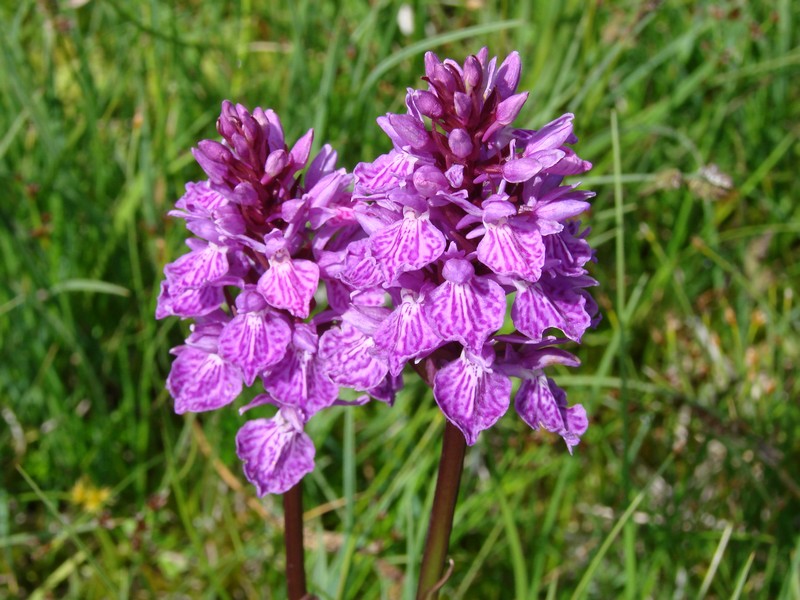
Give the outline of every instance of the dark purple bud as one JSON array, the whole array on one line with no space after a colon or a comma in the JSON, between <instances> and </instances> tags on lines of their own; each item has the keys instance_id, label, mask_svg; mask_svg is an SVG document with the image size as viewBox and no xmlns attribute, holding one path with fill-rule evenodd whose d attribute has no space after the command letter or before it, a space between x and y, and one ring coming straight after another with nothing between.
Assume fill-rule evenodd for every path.
<instances>
[{"instance_id":1,"label":"dark purple bud","mask_svg":"<svg viewBox=\"0 0 800 600\"><path fill-rule=\"evenodd\" d=\"M466 60L464 66L464 81L468 90L480 88L483 78L482 68L478 60L475 56L469 56Z\"/></svg>"},{"instance_id":2,"label":"dark purple bud","mask_svg":"<svg viewBox=\"0 0 800 600\"><path fill-rule=\"evenodd\" d=\"M246 118L242 122L242 132L248 143L254 146L260 141L261 137L260 137L262 130L259 124L249 113Z\"/></svg>"},{"instance_id":3,"label":"dark purple bud","mask_svg":"<svg viewBox=\"0 0 800 600\"><path fill-rule=\"evenodd\" d=\"M277 114L271 109L269 109L263 113L269 125L267 132L268 144L271 151L280 150L285 150L286 146L284 133L281 122Z\"/></svg>"},{"instance_id":4,"label":"dark purple bud","mask_svg":"<svg viewBox=\"0 0 800 600\"><path fill-rule=\"evenodd\" d=\"M213 140L201 140L198 144L198 149L209 159L213 161L225 164L229 164L233 160L233 156L228 148L222 144Z\"/></svg>"},{"instance_id":5,"label":"dark purple bud","mask_svg":"<svg viewBox=\"0 0 800 600\"><path fill-rule=\"evenodd\" d=\"M441 66L441 62L435 53L429 51L425 53L424 57L425 73L428 78L433 79L435 73L435 69L437 65Z\"/></svg>"},{"instance_id":6,"label":"dark purple bud","mask_svg":"<svg viewBox=\"0 0 800 600\"><path fill-rule=\"evenodd\" d=\"M528 97L528 91L508 97L498 104L496 111L496 118L498 122L504 125L508 125L514 121Z\"/></svg>"},{"instance_id":7,"label":"dark purple bud","mask_svg":"<svg viewBox=\"0 0 800 600\"><path fill-rule=\"evenodd\" d=\"M198 143L198 148L192 149L192 154L203 169L209 176L212 180L219 181L223 180L228 176L229 172L227 164L233 157L226 148L217 142L210 140L204 140Z\"/></svg>"},{"instance_id":8,"label":"dark purple bud","mask_svg":"<svg viewBox=\"0 0 800 600\"><path fill-rule=\"evenodd\" d=\"M231 136L229 140L235 152L241 160L249 164L253 163L252 159L253 157L252 148L244 136L237 132Z\"/></svg>"},{"instance_id":9,"label":"dark purple bud","mask_svg":"<svg viewBox=\"0 0 800 600\"><path fill-rule=\"evenodd\" d=\"M469 133L463 129L454 129L450 134L448 138L448 144L454 155L461 159L468 157L473 152L473 144Z\"/></svg>"},{"instance_id":10,"label":"dark purple bud","mask_svg":"<svg viewBox=\"0 0 800 600\"><path fill-rule=\"evenodd\" d=\"M504 179L512 183L518 183L526 181L530 179L541 171L543 167L541 163L535 158L530 157L526 158L522 158L510 161L503 165L502 171Z\"/></svg>"},{"instance_id":11,"label":"dark purple bud","mask_svg":"<svg viewBox=\"0 0 800 600\"><path fill-rule=\"evenodd\" d=\"M428 145L429 141L429 133L421 122L407 115L402 115L390 114L388 116L389 122L399 137L408 143L412 148L422 148Z\"/></svg>"},{"instance_id":12,"label":"dark purple bud","mask_svg":"<svg viewBox=\"0 0 800 600\"><path fill-rule=\"evenodd\" d=\"M269 120L268 120L264 110L260 107L256 107L253 111L252 115L255 120L259 125L262 130L266 131L269 126Z\"/></svg>"},{"instance_id":13,"label":"dark purple bud","mask_svg":"<svg viewBox=\"0 0 800 600\"><path fill-rule=\"evenodd\" d=\"M426 91L420 90L414 92L414 103L421 114L435 120L443 115L443 108L437 97L433 93Z\"/></svg>"},{"instance_id":14,"label":"dark purple bud","mask_svg":"<svg viewBox=\"0 0 800 600\"><path fill-rule=\"evenodd\" d=\"M265 175L267 181L261 181L265 184L275 178L284 170L288 163L289 158L287 152L282 149L273 152L268 156L264 167Z\"/></svg>"},{"instance_id":15,"label":"dark purple bud","mask_svg":"<svg viewBox=\"0 0 800 600\"><path fill-rule=\"evenodd\" d=\"M448 69L442 64L437 64L434 68L434 73L432 80L437 82L443 88L447 90L451 93L455 92L457 90L457 86L455 78L449 69Z\"/></svg>"},{"instance_id":16,"label":"dark purple bud","mask_svg":"<svg viewBox=\"0 0 800 600\"><path fill-rule=\"evenodd\" d=\"M289 159L293 166L298 169L304 167L309 157L313 139L313 129L309 129L293 146L289 154Z\"/></svg>"},{"instance_id":17,"label":"dark purple bud","mask_svg":"<svg viewBox=\"0 0 800 600\"><path fill-rule=\"evenodd\" d=\"M472 113L472 99L470 95L460 92L456 92L454 95L454 103L456 115L463 124L467 124Z\"/></svg>"},{"instance_id":18,"label":"dark purple bud","mask_svg":"<svg viewBox=\"0 0 800 600\"><path fill-rule=\"evenodd\" d=\"M495 85L499 95L503 99L508 98L515 92L519 82L521 67L521 63L518 52L515 51L507 56L498 70Z\"/></svg>"},{"instance_id":19,"label":"dark purple bud","mask_svg":"<svg viewBox=\"0 0 800 600\"><path fill-rule=\"evenodd\" d=\"M224 113L218 118L216 127L221 136L226 139L230 139L231 136L237 133L236 123L231 119L225 117Z\"/></svg>"},{"instance_id":20,"label":"dark purple bud","mask_svg":"<svg viewBox=\"0 0 800 600\"><path fill-rule=\"evenodd\" d=\"M235 106L236 114L239 120L243 121L251 116L246 106L238 102Z\"/></svg>"}]
</instances>

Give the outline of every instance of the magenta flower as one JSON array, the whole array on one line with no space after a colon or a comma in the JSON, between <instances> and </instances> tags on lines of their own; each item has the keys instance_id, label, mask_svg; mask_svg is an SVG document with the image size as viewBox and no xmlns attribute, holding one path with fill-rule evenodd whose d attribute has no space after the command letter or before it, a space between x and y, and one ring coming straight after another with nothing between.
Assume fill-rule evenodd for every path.
<instances>
[{"instance_id":1,"label":"magenta flower","mask_svg":"<svg viewBox=\"0 0 800 600\"><path fill-rule=\"evenodd\" d=\"M225 101L216 127L224 141L203 140L192 152L209 177L205 182L189 183L171 215L184 219L193 237L187 241L190 251L166 266L156 312L157 319L173 315L196 320L186 344L172 350L176 356L166 384L178 413L214 410L233 403L244 388L260 381L264 390L249 407L270 402L280 410L273 418L247 421L237 436L237 451L248 479L257 487L259 494L286 492L313 468L314 446L302 429L311 416L338 401L336 370L341 364L326 365L318 336L338 318L334 311L321 311L311 318L320 281L326 285L331 299L354 291L319 264L362 233L355 218L349 188L352 178L343 169L335 170L336 154L328 145L308 164L313 134L310 130L291 149L286 145L280 121L274 111L256 108L251 115L244 107ZM368 387L386 386L383 377L372 377ZM307 168L304 178L297 174Z\"/></svg>"},{"instance_id":2,"label":"magenta flower","mask_svg":"<svg viewBox=\"0 0 800 600\"><path fill-rule=\"evenodd\" d=\"M520 417L534 429L541 427L562 435L571 452L588 426L583 407L567 407L564 393L541 370L550 363L578 364L551 347L570 340L579 342L584 332L598 321L597 307L585 289L596 284L584 267L594 256L575 218L589 207L587 200L595 194L562 183L565 176L586 172L592 165L578 157L568 145L576 142L569 113L537 130L518 129L512 125L527 99L527 92L516 93L521 67L518 53L512 53L499 66L485 48L462 64L425 54L425 90L409 90L406 98L407 114L388 114L377 121L394 145L389 153L355 167L354 215L365 232L330 260L327 272L356 291L343 323L322 335L320 351L333 366L333 381L365 390L389 374L398 375L408 361L427 361L436 401L448 419L474 444L479 433L495 424L511 405L512 376L523 380L513 404ZM391 309L373 300L377 289L392 298ZM509 315L516 331L508 335L498 335ZM359 292L372 296L372 302L359 300Z\"/></svg>"}]
</instances>

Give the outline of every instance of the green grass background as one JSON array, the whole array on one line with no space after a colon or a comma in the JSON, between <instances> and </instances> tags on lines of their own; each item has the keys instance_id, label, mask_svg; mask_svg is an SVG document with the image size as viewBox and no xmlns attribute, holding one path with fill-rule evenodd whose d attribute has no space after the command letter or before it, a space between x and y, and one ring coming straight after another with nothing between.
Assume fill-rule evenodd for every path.
<instances>
[{"instance_id":1,"label":"green grass background","mask_svg":"<svg viewBox=\"0 0 800 600\"><path fill-rule=\"evenodd\" d=\"M234 454L234 435L242 421L235 409L178 418L164 389L170 347L182 341L186 324L152 318L161 268L183 252L184 225L164 217L188 181L202 177L188 150L200 139L215 136L214 123L223 98L277 109L291 139L314 126L317 146L329 140L348 169L390 148L374 117L401 109L406 86L419 86L425 49L461 60L484 45L501 57L516 48L524 61L520 88L532 91L518 123L534 129L567 111L574 111L579 154L595 163L583 186L598 191L590 216L603 321L576 351L584 365L555 377L591 415L591 428L571 458L558 436L532 432L511 412L468 451L451 547L454 569L442 592L447 598L800 598L800 384L798 380L800 293L800 144L800 3L774 1L413 2L413 33L398 29L399 1L205 2L22 0L0 4L0 252L0 598L284 598L280 498L256 499ZM382 405L327 411L309 425L318 450L317 470L305 480L309 586L321 598L411 598L431 503L443 419L429 393L408 376L409 386L392 409ZM79 489L108 489L93 505Z\"/></svg>"}]
</instances>

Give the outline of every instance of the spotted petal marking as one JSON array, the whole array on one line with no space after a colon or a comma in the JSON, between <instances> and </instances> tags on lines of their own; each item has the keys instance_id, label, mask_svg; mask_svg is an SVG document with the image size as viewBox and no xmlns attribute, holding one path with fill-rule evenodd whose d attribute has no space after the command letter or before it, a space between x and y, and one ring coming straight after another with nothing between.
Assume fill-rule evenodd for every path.
<instances>
[{"instance_id":1,"label":"spotted petal marking","mask_svg":"<svg viewBox=\"0 0 800 600\"><path fill-rule=\"evenodd\" d=\"M221 194L211 188L208 181L203 181L199 182L188 182L185 186L186 193L176 202L176 207L179 211L172 211L170 215L185 219L186 213L180 212L180 210L184 210L191 215L198 216L207 217L211 215L213 211L227 204L228 200Z\"/></svg>"},{"instance_id":2,"label":"spotted petal marking","mask_svg":"<svg viewBox=\"0 0 800 600\"><path fill-rule=\"evenodd\" d=\"M536 229L531 229L514 226L512 221L506 221L499 224L486 223L486 231L477 248L477 258L498 275L512 275L520 277L532 282L538 281L541 275L545 257L545 249L540 232Z\"/></svg>"},{"instance_id":3,"label":"spotted petal marking","mask_svg":"<svg viewBox=\"0 0 800 600\"><path fill-rule=\"evenodd\" d=\"M554 381L542 374L531 379L523 380L515 399L515 409L524 421L536 431L542 426L547 430L561 435L568 447L570 453L588 427L588 421L585 410L581 405L567 406L565 392L558 387Z\"/></svg>"},{"instance_id":4,"label":"spotted petal marking","mask_svg":"<svg viewBox=\"0 0 800 600\"><path fill-rule=\"evenodd\" d=\"M473 445L481 431L490 427L506 412L510 403L511 381L507 376L493 372L486 362L466 352L458 359L448 364L437 372L434 382L434 396L444 415L463 432L468 445Z\"/></svg>"},{"instance_id":5,"label":"spotted petal marking","mask_svg":"<svg viewBox=\"0 0 800 600\"><path fill-rule=\"evenodd\" d=\"M198 317L209 314L218 308L224 301L224 295L221 287L209 286L195 289L189 288L180 291L173 295L167 280L161 282L161 292L158 298L155 316L158 320L172 315L186 318Z\"/></svg>"},{"instance_id":6,"label":"spotted petal marking","mask_svg":"<svg viewBox=\"0 0 800 600\"><path fill-rule=\"evenodd\" d=\"M417 216L413 210L408 210L402 219L373 234L370 242L373 255L381 266L387 283L391 283L399 273L423 268L440 257L445 248L445 239L442 233L431 223L427 214Z\"/></svg>"},{"instance_id":7,"label":"spotted petal marking","mask_svg":"<svg viewBox=\"0 0 800 600\"><path fill-rule=\"evenodd\" d=\"M204 247L190 252L180 257L176 261L165 267L165 274L172 290L178 291L188 288L196 289L216 281L228 273L229 263L226 255L227 248L210 243Z\"/></svg>"},{"instance_id":8,"label":"spotted petal marking","mask_svg":"<svg viewBox=\"0 0 800 600\"><path fill-rule=\"evenodd\" d=\"M215 353L210 353L197 348L184 346L178 350L178 356L173 362L166 384L169 392L175 400L175 411L179 414L187 412L200 412L217 409L230 403L240 394L242 387L242 376L238 367Z\"/></svg>"},{"instance_id":9,"label":"spotted petal marking","mask_svg":"<svg viewBox=\"0 0 800 600\"><path fill-rule=\"evenodd\" d=\"M453 281L446 281L433 291L426 302L428 321L442 338L459 342L473 349L480 349L489 335L500 328L503 324L506 309L505 292L497 283L486 278L478 276L464 283L457 283Z\"/></svg>"},{"instance_id":10,"label":"spotted petal marking","mask_svg":"<svg viewBox=\"0 0 800 600\"><path fill-rule=\"evenodd\" d=\"M324 369L333 382L361 391L366 391L381 384L388 371L388 366L385 361L374 355L374 341L347 322L343 322L340 327L336 327L325 332L320 339L319 355L324 363Z\"/></svg>"},{"instance_id":11,"label":"spotted petal marking","mask_svg":"<svg viewBox=\"0 0 800 600\"><path fill-rule=\"evenodd\" d=\"M444 343L443 339L437 334L428 322L423 310L423 306L418 300L408 297L380 325L373 335L375 346L379 353L388 360L390 373L394 376L398 375L403 369L405 362L411 358L422 356Z\"/></svg>"},{"instance_id":12,"label":"spotted petal marking","mask_svg":"<svg viewBox=\"0 0 800 600\"><path fill-rule=\"evenodd\" d=\"M319 278L319 267L311 261L302 259L281 258L270 260L270 268L260 277L257 287L269 304L275 308L288 310L292 315L304 319L308 317L310 310L310 302L316 292Z\"/></svg>"},{"instance_id":13,"label":"spotted petal marking","mask_svg":"<svg viewBox=\"0 0 800 600\"><path fill-rule=\"evenodd\" d=\"M242 370L246 385L252 385L257 375L283 358L291 338L291 331L289 326L284 320L268 310L254 312L238 313L224 328L219 339L219 354L227 360L239 366Z\"/></svg>"},{"instance_id":14,"label":"spotted petal marking","mask_svg":"<svg viewBox=\"0 0 800 600\"><path fill-rule=\"evenodd\" d=\"M324 371L316 355L295 347L290 347L282 360L278 363L263 377L264 387L274 399L283 405L301 408L308 417L333 404L338 396L338 386L332 382Z\"/></svg>"},{"instance_id":15,"label":"spotted petal marking","mask_svg":"<svg viewBox=\"0 0 800 600\"><path fill-rule=\"evenodd\" d=\"M371 163L359 163L354 171L357 193L374 194L387 191L396 187L413 173L417 158L405 153L393 150L387 154L382 155Z\"/></svg>"},{"instance_id":16,"label":"spotted petal marking","mask_svg":"<svg viewBox=\"0 0 800 600\"><path fill-rule=\"evenodd\" d=\"M314 468L315 449L310 437L301 430L296 430L279 412L274 418L248 421L238 432L236 438L237 454L244 464L244 472L248 480L256 486L258 495L263 496L269 493L283 494L295 485Z\"/></svg>"},{"instance_id":17,"label":"spotted petal marking","mask_svg":"<svg viewBox=\"0 0 800 600\"><path fill-rule=\"evenodd\" d=\"M378 267L375 259L370 252L368 239L363 239L351 243L347 248L343 268L338 276L342 281L358 289L363 289L377 285L382 281L382 276Z\"/></svg>"},{"instance_id":18,"label":"spotted petal marking","mask_svg":"<svg viewBox=\"0 0 800 600\"><path fill-rule=\"evenodd\" d=\"M534 341L540 341L545 330L551 327L561 329L567 337L575 341L579 342L586 329L591 326L592 319L586 308L586 296L577 290L567 289L558 289L545 291L541 286L534 284L522 291L518 292L511 312L512 321L518 330L529 337Z\"/></svg>"}]
</instances>

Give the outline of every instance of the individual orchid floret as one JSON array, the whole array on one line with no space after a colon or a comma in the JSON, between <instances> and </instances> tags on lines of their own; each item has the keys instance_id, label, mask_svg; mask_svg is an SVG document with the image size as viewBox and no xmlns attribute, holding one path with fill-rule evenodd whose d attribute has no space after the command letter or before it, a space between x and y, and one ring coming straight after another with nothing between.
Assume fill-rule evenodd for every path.
<instances>
[{"instance_id":1,"label":"individual orchid floret","mask_svg":"<svg viewBox=\"0 0 800 600\"><path fill-rule=\"evenodd\" d=\"M524 109L529 93L518 90L522 64L516 51L500 63L484 48L461 63L425 54L425 89L407 91L406 114L388 114L377 121L393 145L389 153L356 167L353 214L365 233L327 259L326 270L351 289L351 304L362 294L373 294L378 285L393 302L368 325L344 324L323 334L324 356L335 372L331 378L340 383L373 384L386 369L397 376L409 362L426 375L442 411L471 444L504 413L510 401L512 376L523 380L523 418L534 428L541 426L564 436L571 449L586 429L580 425L581 407L568 409L556 392L551 393L563 422L543 417L549 405L543 400L530 409L534 381L541 389L542 372L511 364L535 350L581 339L586 331L597 323L597 307L585 288L596 284L585 268L594 255L576 218L588 208L592 193L564 183L564 177L588 171L592 164L579 158L569 145L577 143L571 114L564 115L535 131L513 125ZM358 377L346 371L348 361L359 364Z\"/></svg>"},{"instance_id":2,"label":"individual orchid floret","mask_svg":"<svg viewBox=\"0 0 800 600\"><path fill-rule=\"evenodd\" d=\"M313 326L301 323L295 325L292 340L283 359L263 377L264 387L274 402L282 406L291 406L302 408L309 418L321 410L334 404L338 397L339 388L328 375L325 364L320 358L318 352L318 336Z\"/></svg>"},{"instance_id":3,"label":"individual orchid floret","mask_svg":"<svg viewBox=\"0 0 800 600\"><path fill-rule=\"evenodd\" d=\"M405 208L403 218L371 236L370 245L373 256L383 269L386 281L393 281L398 273L405 271L414 271L425 267L441 256L445 248L445 237L430 221L428 214L419 215L411 208Z\"/></svg>"},{"instance_id":4,"label":"individual orchid floret","mask_svg":"<svg viewBox=\"0 0 800 600\"><path fill-rule=\"evenodd\" d=\"M389 370L393 376L400 375L407 360L429 353L444 344L446 340L438 334L426 315L426 301L423 295L404 289L400 292L402 300L395 310L379 324L373 335L376 353L388 362Z\"/></svg>"},{"instance_id":5,"label":"individual orchid floret","mask_svg":"<svg viewBox=\"0 0 800 600\"><path fill-rule=\"evenodd\" d=\"M434 396L442 411L464 434L467 444L471 445L475 443L480 432L490 427L499 420L508 409L512 385L510 378L493 370L494 350L486 345L480 352L473 352L468 349L464 350L461 357L447 364L438 371L434 381Z\"/></svg>"},{"instance_id":6,"label":"individual orchid floret","mask_svg":"<svg viewBox=\"0 0 800 600\"><path fill-rule=\"evenodd\" d=\"M319 279L319 267L313 262L309 260L290 258L284 250L280 250L268 260L270 268L266 270L258 280L258 290L270 305L278 309L284 309L294 316L303 319L309 316L310 304L318 285Z\"/></svg>"},{"instance_id":7,"label":"individual orchid floret","mask_svg":"<svg viewBox=\"0 0 800 600\"><path fill-rule=\"evenodd\" d=\"M445 281L432 291L427 303L427 314L437 333L445 340L458 341L466 347L478 350L482 347L488 336L502 326L506 310L505 293L501 286L488 277L476 276L474 267L471 262L458 258L448 259L442 269L442 276Z\"/></svg>"},{"instance_id":8,"label":"individual orchid floret","mask_svg":"<svg viewBox=\"0 0 800 600\"><path fill-rule=\"evenodd\" d=\"M486 230L477 248L477 259L498 275L506 275L530 281L539 281L544 266L545 248L537 221L533 215L526 213L517 216L517 207L511 203L498 197L492 197L483 203L483 222Z\"/></svg>"},{"instance_id":9,"label":"individual orchid floret","mask_svg":"<svg viewBox=\"0 0 800 600\"><path fill-rule=\"evenodd\" d=\"M257 377L283 358L291 337L291 328L285 316L271 309L262 295L255 290L245 289L236 299L237 314L223 328L219 341L219 351L221 356L240 367L246 385L252 385Z\"/></svg>"},{"instance_id":10,"label":"individual orchid floret","mask_svg":"<svg viewBox=\"0 0 800 600\"><path fill-rule=\"evenodd\" d=\"M219 336L224 327L225 315L219 313L203 320L197 325L192 327L192 332L185 345L176 348L171 351L176 357L167 380L167 389L175 400L175 409L178 414L189 412L202 412L217 409L233 402L242 390L242 374L238 367L221 356L218 349Z\"/></svg>"},{"instance_id":11,"label":"individual orchid floret","mask_svg":"<svg viewBox=\"0 0 800 600\"><path fill-rule=\"evenodd\" d=\"M558 387L553 379L541 374L534 378L523 381L517 393L515 400L515 408L517 412L526 423L535 430L541 427L562 436L570 453L588 428L588 421L585 409L580 405L567 407L566 393Z\"/></svg>"},{"instance_id":12,"label":"individual orchid floret","mask_svg":"<svg viewBox=\"0 0 800 600\"><path fill-rule=\"evenodd\" d=\"M255 485L259 496L284 493L298 483L305 475L313 470L315 450L312 440L303 430L305 422L302 410L284 406L272 419L259 418L249 421L238 431L236 438L237 454L244 464L244 471L248 480Z\"/></svg>"},{"instance_id":13,"label":"individual orchid floret","mask_svg":"<svg viewBox=\"0 0 800 600\"><path fill-rule=\"evenodd\" d=\"M366 391L379 386L388 373L388 365L386 361L380 358L374 350L375 343L371 336L365 333L348 321L344 321L340 325L325 332L320 339L319 351L321 358L325 361L328 375L335 383L361 391Z\"/></svg>"}]
</instances>

